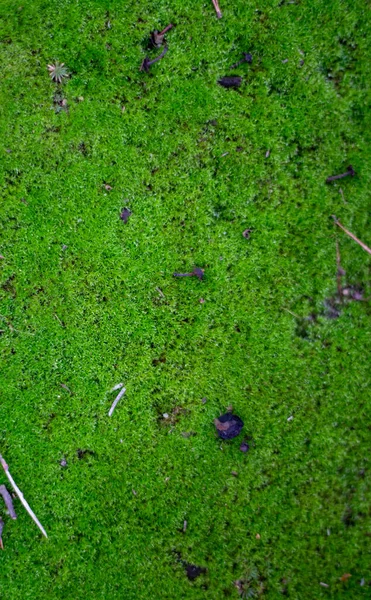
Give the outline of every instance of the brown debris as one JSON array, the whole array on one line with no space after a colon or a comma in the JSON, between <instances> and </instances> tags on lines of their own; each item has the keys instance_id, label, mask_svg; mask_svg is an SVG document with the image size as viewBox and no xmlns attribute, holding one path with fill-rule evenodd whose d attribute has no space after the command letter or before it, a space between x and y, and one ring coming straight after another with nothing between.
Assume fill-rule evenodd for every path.
<instances>
[{"instance_id":1,"label":"brown debris","mask_svg":"<svg viewBox=\"0 0 371 600\"><path fill-rule=\"evenodd\" d=\"M168 47L166 46L165 45L164 49L160 55L154 59L152 60L148 58L150 57L145 57L141 64L140 71L150 72L149 71L151 66L163 58L168 51Z\"/></svg>"},{"instance_id":2,"label":"brown debris","mask_svg":"<svg viewBox=\"0 0 371 600\"><path fill-rule=\"evenodd\" d=\"M242 82L242 77L238 76L225 76L218 80L218 84L226 88L239 88Z\"/></svg>"},{"instance_id":3,"label":"brown debris","mask_svg":"<svg viewBox=\"0 0 371 600\"><path fill-rule=\"evenodd\" d=\"M356 173L351 165L349 165L346 172L337 175L331 176L326 179L326 183L330 183L331 182L345 177L350 176L354 177Z\"/></svg>"},{"instance_id":4,"label":"brown debris","mask_svg":"<svg viewBox=\"0 0 371 600\"><path fill-rule=\"evenodd\" d=\"M12 498L5 485L0 485L0 494L3 498L5 504L9 513L9 515L13 520L17 519L17 517L13 504ZM1 538L1 533L0 536Z\"/></svg>"},{"instance_id":5,"label":"brown debris","mask_svg":"<svg viewBox=\"0 0 371 600\"><path fill-rule=\"evenodd\" d=\"M165 34L175 26L171 23L160 32L156 30L151 33L151 41L153 46L158 48L162 46L162 45L165 41Z\"/></svg>"},{"instance_id":6,"label":"brown debris","mask_svg":"<svg viewBox=\"0 0 371 600\"><path fill-rule=\"evenodd\" d=\"M247 63L251 64L253 59L252 55L249 53L245 53L244 51L243 56L243 58L239 61L231 66L230 69L234 69L246 62Z\"/></svg>"},{"instance_id":7,"label":"brown debris","mask_svg":"<svg viewBox=\"0 0 371 600\"><path fill-rule=\"evenodd\" d=\"M173 273L173 276L176 277L190 277L195 276L200 280L202 280L204 276L204 270L198 267L195 267L191 273Z\"/></svg>"},{"instance_id":8,"label":"brown debris","mask_svg":"<svg viewBox=\"0 0 371 600\"><path fill-rule=\"evenodd\" d=\"M232 439L240 434L244 424L242 420L236 415L234 415L230 412L228 412L215 419L214 420L214 424L217 430L219 437L225 440Z\"/></svg>"},{"instance_id":9,"label":"brown debris","mask_svg":"<svg viewBox=\"0 0 371 600\"><path fill-rule=\"evenodd\" d=\"M189 580L193 581L194 580L202 574L206 573L206 569L202 567L199 567L195 565L187 563L185 569L186 567L186 574Z\"/></svg>"},{"instance_id":10,"label":"brown debris","mask_svg":"<svg viewBox=\"0 0 371 600\"><path fill-rule=\"evenodd\" d=\"M124 221L124 223L128 223L127 222L132 213L131 212L128 208L124 208L121 213L120 215L120 219Z\"/></svg>"}]
</instances>

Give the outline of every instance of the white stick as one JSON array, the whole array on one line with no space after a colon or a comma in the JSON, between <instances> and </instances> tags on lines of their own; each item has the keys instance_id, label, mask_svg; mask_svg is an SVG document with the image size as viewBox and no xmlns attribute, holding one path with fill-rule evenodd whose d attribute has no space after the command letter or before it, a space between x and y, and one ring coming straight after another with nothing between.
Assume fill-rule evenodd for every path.
<instances>
[{"instance_id":1,"label":"white stick","mask_svg":"<svg viewBox=\"0 0 371 600\"><path fill-rule=\"evenodd\" d=\"M118 390L123 387L123 383L119 383L113 387L110 391L110 393L114 391Z\"/></svg>"},{"instance_id":2,"label":"white stick","mask_svg":"<svg viewBox=\"0 0 371 600\"><path fill-rule=\"evenodd\" d=\"M122 388L122 389L117 396L112 405L109 411L108 416L112 416L113 412L115 409L119 401L126 391L126 388Z\"/></svg>"},{"instance_id":3,"label":"white stick","mask_svg":"<svg viewBox=\"0 0 371 600\"><path fill-rule=\"evenodd\" d=\"M46 532L44 528L41 524L25 499L21 491L16 484L11 475L7 464L0 454L0 461L3 467L7 477L14 490L28 513L39 528L45 537L48 537Z\"/></svg>"}]
</instances>

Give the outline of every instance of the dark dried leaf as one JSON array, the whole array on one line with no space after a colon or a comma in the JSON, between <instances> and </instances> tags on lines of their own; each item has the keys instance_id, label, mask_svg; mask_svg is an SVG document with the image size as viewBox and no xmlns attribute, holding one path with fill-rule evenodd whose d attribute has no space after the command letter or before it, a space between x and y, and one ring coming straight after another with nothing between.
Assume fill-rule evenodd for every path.
<instances>
[{"instance_id":1,"label":"dark dried leaf","mask_svg":"<svg viewBox=\"0 0 371 600\"><path fill-rule=\"evenodd\" d=\"M124 223L127 223L128 220L131 215L132 214L130 210L126 208L124 208L121 213L120 215L120 219L124 221Z\"/></svg>"},{"instance_id":2,"label":"dark dried leaf","mask_svg":"<svg viewBox=\"0 0 371 600\"><path fill-rule=\"evenodd\" d=\"M194 580L202 574L206 572L206 569L192 564L187 564L186 567L186 572L188 579L192 581Z\"/></svg>"},{"instance_id":3,"label":"dark dried leaf","mask_svg":"<svg viewBox=\"0 0 371 600\"><path fill-rule=\"evenodd\" d=\"M251 229L247 229L245 230L244 230L242 234L244 238L248 239L250 238L250 234L252 231Z\"/></svg>"},{"instance_id":4,"label":"dark dried leaf","mask_svg":"<svg viewBox=\"0 0 371 600\"><path fill-rule=\"evenodd\" d=\"M227 413L214 420L214 423L218 432L219 437L223 439L231 439L239 435L242 429L244 424L242 420L237 416L231 413Z\"/></svg>"},{"instance_id":5,"label":"dark dried leaf","mask_svg":"<svg viewBox=\"0 0 371 600\"><path fill-rule=\"evenodd\" d=\"M226 88L239 88L242 82L242 77L238 76L225 76L218 80L218 84Z\"/></svg>"}]
</instances>

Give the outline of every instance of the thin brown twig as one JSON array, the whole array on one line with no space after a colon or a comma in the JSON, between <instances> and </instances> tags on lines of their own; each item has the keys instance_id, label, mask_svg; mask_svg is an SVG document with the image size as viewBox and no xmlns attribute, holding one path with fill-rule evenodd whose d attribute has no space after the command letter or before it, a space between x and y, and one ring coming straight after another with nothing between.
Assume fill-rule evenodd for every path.
<instances>
[{"instance_id":1,"label":"thin brown twig","mask_svg":"<svg viewBox=\"0 0 371 600\"><path fill-rule=\"evenodd\" d=\"M8 510L9 514L10 517L15 520L17 517L13 504L12 498L5 485L0 485L0 494L3 498L6 506Z\"/></svg>"},{"instance_id":2,"label":"thin brown twig","mask_svg":"<svg viewBox=\"0 0 371 600\"><path fill-rule=\"evenodd\" d=\"M159 34L160 35L166 35L164 34L168 32L168 31L174 27L175 26L171 23L163 29Z\"/></svg>"},{"instance_id":3,"label":"thin brown twig","mask_svg":"<svg viewBox=\"0 0 371 600\"><path fill-rule=\"evenodd\" d=\"M328 177L326 180L326 183L329 183L345 177L350 176L354 177L355 176L355 172L352 166L350 164L347 171L341 174L336 175Z\"/></svg>"},{"instance_id":4,"label":"thin brown twig","mask_svg":"<svg viewBox=\"0 0 371 600\"><path fill-rule=\"evenodd\" d=\"M2 319L6 324L11 332L13 333L15 332L24 335L29 335L33 336L36 334L29 332L17 330L8 319L8 318L2 315L0 315L0 319Z\"/></svg>"},{"instance_id":5,"label":"thin brown twig","mask_svg":"<svg viewBox=\"0 0 371 600\"><path fill-rule=\"evenodd\" d=\"M284 307L281 308L293 316L297 319L301 320L303 318L299 316L290 310Z\"/></svg>"},{"instance_id":6,"label":"thin brown twig","mask_svg":"<svg viewBox=\"0 0 371 600\"><path fill-rule=\"evenodd\" d=\"M222 18L222 14L218 3L218 0L212 0L216 13L218 19Z\"/></svg>"},{"instance_id":7,"label":"thin brown twig","mask_svg":"<svg viewBox=\"0 0 371 600\"><path fill-rule=\"evenodd\" d=\"M155 64L157 62L163 58L168 51L168 47L166 46L165 46L161 54L152 60L151 60L147 57L145 57L141 65L140 70L140 71L144 71L148 72L151 65Z\"/></svg>"},{"instance_id":8,"label":"thin brown twig","mask_svg":"<svg viewBox=\"0 0 371 600\"><path fill-rule=\"evenodd\" d=\"M54 315L54 316L59 323L62 327L66 327L65 326L61 320L55 312Z\"/></svg>"},{"instance_id":9,"label":"thin brown twig","mask_svg":"<svg viewBox=\"0 0 371 600\"><path fill-rule=\"evenodd\" d=\"M340 195L341 194L344 204L348 204L345 199L343 190L340 186L339 191Z\"/></svg>"},{"instance_id":10,"label":"thin brown twig","mask_svg":"<svg viewBox=\"0 0 371 600\"><path fill-rule=\"evenodd\" d=\"M371 249L348 230L346 229L336 217L337 216L333 216L335 224L341 228L345 233L357 243L368 253L371 255Z\"/></svg>"},{"instance_id":11,"label":"thin brown twig","mask_svg":"<svg viewBox=\"0 0 371 600\"><path fill-rule=\"evenodd\" d=\"M28 513L39 528L45 537L48 537L45 530L25 499L21 491L16 484L14 480L9 471L8 465L0 454L0 461L2 466L9 481L17 495L19 499Z\"/></svg>"}]
</instances>

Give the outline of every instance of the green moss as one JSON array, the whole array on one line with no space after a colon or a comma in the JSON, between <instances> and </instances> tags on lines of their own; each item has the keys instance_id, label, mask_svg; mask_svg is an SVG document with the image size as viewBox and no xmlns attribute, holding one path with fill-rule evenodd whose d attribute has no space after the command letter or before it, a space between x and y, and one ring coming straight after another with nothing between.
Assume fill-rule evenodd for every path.
<instances>
[{"instance_id":1,"label":"green moss","mask_svg":"<svg viewBox=\"0 0 371 600\"><path fill-rule=\"evenodd\" d=\"M0 6L0 223L1 375L1 451L24 494L50 535L44 541L17 500L18 521L5 523L0 590L7 600L35 598L134 600L239 598L234 581L242 580L245 597L318 599L323 598L368 598L371 577L368 554L370 523L370 304L346 302L338 319L326 319L324 302L336 293L336 239L349 283L370 294L369 256L331 223L332 213L370 246L370 19L361 0L346 4L338 0L290 3L267 0L255 5L239 0L222 5L223 19L217 20L211 3L70 1L25 3L3 0ZM252 449L246 455L238 450L242 437L224 444L216 438L213 420L230 405L243 418ZM150 31L176 23L167 35L169 53L146 74L139 71ZM61 87L51 83L46 64L63 61L72 77ZM114 397L108 390L121 380L128 389L111 419L106 416ZM240 90L225 90L215 82L231 72L244 76ZM172 278L173 271L190 271L195 265L205 267L205 280ZM326 186L326 177L342 170L351 163L358 175ZM192 583L185 575L186 562L208 569ZM229 69L246 51L253 53L253 64ZM52 101L58 89L67 101L67 110ZM118 217L124 205L133 212L126 225ZM304 318L315 313L316 320L298 320L284 308ZM246 227L253 229L249 240L241 236ZM347 582L339 581L344 572L353 575ZM78 459L78 449L91 451Z\"/></svg>"}]
</instances>

